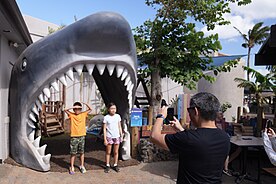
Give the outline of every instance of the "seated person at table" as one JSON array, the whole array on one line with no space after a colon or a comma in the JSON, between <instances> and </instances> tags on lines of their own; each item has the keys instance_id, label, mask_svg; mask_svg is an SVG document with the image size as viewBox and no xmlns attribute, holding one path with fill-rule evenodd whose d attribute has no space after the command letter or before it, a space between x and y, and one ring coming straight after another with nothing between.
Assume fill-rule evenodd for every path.
<instances>
[{"instance_id":1,"label":"seated person at table","mask_svg":"<svg viewBox=\"0 0 276 184\"><path fill-rule=\"evenodd\" d=\"M237 174L234 170L233 172L233 169L229 169L229 164L238 157L241 152L241 148L240 147L233 144L231 144L230 153L227 157L225 161L224 166L223 173L228 176L236 175Z\"/></svg>"},{"instance_id":2,"label":"seated person at table","mask_svg":"<svg viewBox=\"0 0 276 184\"><path fill-rule=\"evenodd\" d=\"M276 166L276 135L273 129L269 128L270 129L265 129L265 131L263 133L263 141L265 150L269 158L271 163L275 166Z\"/></svg>"}]
</instances>

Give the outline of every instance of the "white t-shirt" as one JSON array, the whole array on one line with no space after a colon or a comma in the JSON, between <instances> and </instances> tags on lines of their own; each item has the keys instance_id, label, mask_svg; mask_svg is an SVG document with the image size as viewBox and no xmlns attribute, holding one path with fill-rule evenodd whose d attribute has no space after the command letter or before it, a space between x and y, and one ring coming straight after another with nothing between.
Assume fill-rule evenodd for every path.
<instances>
[{"instance_id":1,"label":"white t-shirt","mask_svg":"<svg viewBox=\"0 0 276 184\"><path fill-rule=\"evenodd\" d=\"M103 122L104 123L106 124L107 134L106 136L110 138L116 138L120 137L119 127L118 124L121 120L121 118L119 114L115 114L112 116L108 114L108 115L105 116Z\"/></svg>"}]
</instances>

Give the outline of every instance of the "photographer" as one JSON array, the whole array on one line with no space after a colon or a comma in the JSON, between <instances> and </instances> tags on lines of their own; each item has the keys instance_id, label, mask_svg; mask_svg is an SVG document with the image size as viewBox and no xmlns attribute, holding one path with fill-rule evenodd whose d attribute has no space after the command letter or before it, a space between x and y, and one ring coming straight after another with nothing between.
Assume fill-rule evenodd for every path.
<instances>
[{"instance_id":1,"label":"photographer","mask_svg":"<svg viewBox=\"0 0 276 184\"><path fill-rule=\"evenodd\" d=\"M213 95L209 93L198 93L191 98L190 102L190 106L188 109L189 115L193 124L197 128L194 130L184 130L184 129L176 118L171 123L179 132L172 134L161 134L161 129L163 120L167 115L167 107L162 107L158 115L151 134L151 141L161 147L174 153L179 153L179 163L177 183L190 183L194 184L199 183L221 183L222 172L224 163L229 151L230 142L226 133L216 127L215 122L216 116L220 109L220 104L217 98Z\"/></svg>"}]
</instances>

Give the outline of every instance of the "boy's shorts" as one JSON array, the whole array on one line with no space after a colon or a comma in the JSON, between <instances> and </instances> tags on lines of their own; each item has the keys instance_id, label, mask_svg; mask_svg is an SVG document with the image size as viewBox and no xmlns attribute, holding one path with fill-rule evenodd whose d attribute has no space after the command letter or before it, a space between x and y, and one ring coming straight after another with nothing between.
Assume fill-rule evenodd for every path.
<instances>
[{"instance_id":1,"label":"boy's shorts","mask_svg":"<svg viewBox=\"0 0 276 184\"><path fill-rule=\"evenodd\" d=\"M77 154L78 153L84 153L85 140L85 136L80 136L82 137L71 137L70 142L70 154L73 155Z\"/></svg>"},{"instance_id":2,"label":"boy's shorts","mask_svg":"<svg viewBox=\"0 0 276 184\"><path fill-rule=\"evenodd\" d=\"M112 138L108 137L105 139L107 139L107 143L110 144L120 144L121 140L121 138L120 137L116 138Z\"/></svg>"}]
</instances>

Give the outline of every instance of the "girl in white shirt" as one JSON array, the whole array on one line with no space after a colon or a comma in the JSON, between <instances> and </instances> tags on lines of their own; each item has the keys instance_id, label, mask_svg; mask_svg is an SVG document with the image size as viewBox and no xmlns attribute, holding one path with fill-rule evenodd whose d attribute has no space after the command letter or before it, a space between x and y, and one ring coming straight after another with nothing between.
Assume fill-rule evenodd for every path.
<instances>
[{"instance_id":1,"label":"girl in white shirt","mask_svg":"<svg viewBox=\"0 0 276 184\"><path fill-rule=\"evenodd\" d=\"M104 171L107 173L110 172L110 158L112 146L113 144L114 162L113 169L117 172L121 171L120 170L117 164L118 164L118 158L119 146L123 136L121 125L121 119L120 115L116 113L117 109L116 110L116 106L114 103L110 103L107 108L108 108L108 110L109 114L104 117L103 123L104 143L105 147L106 145L106 167Z\"/></svg>"}]
</instances>

